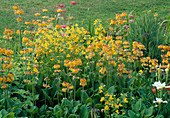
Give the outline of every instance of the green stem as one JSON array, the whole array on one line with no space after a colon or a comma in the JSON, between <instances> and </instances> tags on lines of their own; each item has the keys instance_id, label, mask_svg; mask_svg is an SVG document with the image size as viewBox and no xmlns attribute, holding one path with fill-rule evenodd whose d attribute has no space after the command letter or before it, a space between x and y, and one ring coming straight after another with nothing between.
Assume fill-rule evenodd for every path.
<instances>
[{"instance_id":1,"label":"green stem","mask_svg":"<svg viewBox=\"0 0 170 118\"><path fill-rule=\"evenodd\" d=\"M74 83L75 81L74 85L75 83L74 88L74 99L75 101L76 91L76 74L75 76Z\"/></svg>"}]
</instances>

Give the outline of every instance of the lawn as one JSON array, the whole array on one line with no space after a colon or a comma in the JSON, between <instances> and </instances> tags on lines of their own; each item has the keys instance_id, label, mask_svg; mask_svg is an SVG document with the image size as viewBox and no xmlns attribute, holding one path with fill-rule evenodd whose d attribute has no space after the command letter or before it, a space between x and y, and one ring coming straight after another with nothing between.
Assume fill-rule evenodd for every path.
<instances>
[{"instance_id":1,"label":"lawn","mask_svg":"<svg viewBox=\"0 0 170 118\"><path fill-rule=\"evenodd\" d=\"M80 24L86 21L88 17L92 17L92 19L101 19L106 25L115 15L116 14L125 11L128 13L132 12L138 14L136 15L140 15L143 11L148 10L152 10L156 12L160 15L161 19L167 16L170 9L170 1L168 0L103 0L77 0L78 4L72 8L71 7L68 13L73 14L76 18L75 22L77 22ZM52 14L56 14L55 11L55 6L58 4L65 4L67 9L69 9L70 0L0 0L0 31L2 35L2 33L5 27L13 28L17 28L15 24L16 24L16 18L14 14L13 13L12 6L16 4L18 4L24 11L25 12L23 20L25 21L28 20L32 20L34 17L34 13L37 12L41 12L42 8L47 8L49 11L48 15Z\"/></svg>"}]
</instances>

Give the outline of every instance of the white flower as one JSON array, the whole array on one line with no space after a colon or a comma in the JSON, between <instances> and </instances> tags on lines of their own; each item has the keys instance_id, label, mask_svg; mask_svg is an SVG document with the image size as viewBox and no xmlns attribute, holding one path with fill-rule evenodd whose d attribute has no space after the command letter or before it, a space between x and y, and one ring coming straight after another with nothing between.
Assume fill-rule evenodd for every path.
<instances>
[{"instance_id":1,"label":"white flower","mask_svg":"<svg viewBox=\"0 0 170 118\"><path fill-rule=\"evenodd\" d=\"M164 88L165 86L165 82L161 84L160 81L158 82L154 82L154 84L152 84L152 86L157 88L158 89Z\"/></svg>"},{"instance_id":2,"label":"white flower","mask_svg":"<svg viewBox=\"0 0 170 118\"><path fill-rule=\"evenodd\" d=\"M153 101L153 103L169 103L167 101L163 101L162 98L156 98L156 101Z\"/></svg>"},{"instance_id":3,"label":"white flower","mask_svg":"<svg viewBox=\"0 0 170 118\"><path fill-rule=\"evenodd\" d=\"M170 86L165 86L165 88L170 88Z\"/></svg>"},{"instance_id":4,"label":"white flower","mask_svg":"<svg viewBox=\"0 0 170 118\"><path fill-rule=\"evenodd\" d=\"M165 70L167 73L169 69L167 68Z\"/></svg>"}]
</instances>

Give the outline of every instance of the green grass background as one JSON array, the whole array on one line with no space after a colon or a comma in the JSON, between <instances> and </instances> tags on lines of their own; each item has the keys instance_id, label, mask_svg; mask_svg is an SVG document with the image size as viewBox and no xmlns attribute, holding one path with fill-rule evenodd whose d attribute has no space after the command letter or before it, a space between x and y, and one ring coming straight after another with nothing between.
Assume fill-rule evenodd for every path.
<instances>
[{"instance_id":1,"label":"green grass background","mask_svg":"<svg viewBox=\"0 0 170 118\"><path fill-rule=\"evenodd\" d=\"M79 24L83 22L83 20L87 20L87 17L91 16L94 19L100 19L102 20L104 24L109 24L111 18L114 18L116 13L120 13L124 11L128 12L129 13L134 10L134 12L138 14L142 14L144 10L153 10L156 12L163 18L167 16L170 9L170 0L75 0L77 1L77 5L71 6L70 3L71 0L0 0L0 34L2 35L4 28L7 27L14 29L17 28L16 23L16 17L13 12L12 6L16 4L18 4L20 8L24 9L23 20L25 20L23 21L35 19L34 14L36 11L41 12L42 8L46 8L49 10L48 14L56 14L55 12L55 8L54 8L56 5L61 3L66 5L66 8L70 14L73 14L76 18L75 22L78 22ZM89 8L89 13L88 11Z\"/></svg>"}]
</instances>

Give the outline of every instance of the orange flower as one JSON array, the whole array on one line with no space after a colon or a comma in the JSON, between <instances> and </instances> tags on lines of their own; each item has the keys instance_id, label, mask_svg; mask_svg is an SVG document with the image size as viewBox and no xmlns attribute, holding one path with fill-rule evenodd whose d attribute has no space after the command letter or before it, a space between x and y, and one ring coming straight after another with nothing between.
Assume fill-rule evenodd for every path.
<instances>
[{"instance_id":1,"label":"orange flower","mask_svg":"<svg viewBox=\"0 0 170 118\"><path fill-rule=\"evenodd\" d=\"M2 46L0 49L0 53L4 53L5 51L5 50Z\"/></svg>"},{"instance_id":2,"label":"orange flower","mask_svg":"<svg viewBox=\"0 0 170 118\"><path fill-rule=\"evenodd\" d=\"M43 12L47 12L49 10L47 9L42 9Z\"/></svg>"},{"instance_id":3,"label":"orange flower","mask_svg":"<svg viewBox=\"0 0 170 118\"><path fill-rule=\"evenodd\" d=\"M19 6L18 5L14 5L13 8L14 10L18 10L19 8Z\"/></svg>"},{"instance_id":4,"label":"orange flower","mask_svg":"<svg viewBox=\"0 0 170 118\"><path fill-rule=\"evenodd\" d=\"M22 22L23 21L22 17L17 17L17 22Z\"/></svg>"},{"instance_id":5,"label":"orange flower","mask_svg":"<svg viewBox=\"0 0 170 118\"><path fill-rule=\"evenodd\" d=\"M32 23L30 21L26 21L25 23L26 25L30 25Z\"/></svg>"},{"instance_id":6,"label":"orange flower","mask_svg":"<svg viewBox=\"0 0 170 118\"><path fill-rule=\"evenodd\" d=\"M79 72L79 68L75 68L71 69L72 73L77 74Z\"/></svg>"},{"instance_id":7,"label":"orange flower","mask_svg":"<svg viewBox=\"0 0 170 118\"><path fill-rule=\"evenodd\" d=\"M83 79L80 79L80 85L82 86L86 86L87 84L87 82L85 78L81 78Z\"/></svg>"},{"instance_id":8,"label":"orange flower","mask_svg":"<svg viewBox=\"0 0 170 118\"><path fill-rule=\"evenodd\" d=\"M62 85L64 87L68 87L69 84L67 82L63 82Z\"/></svg>"}]
</instances>

